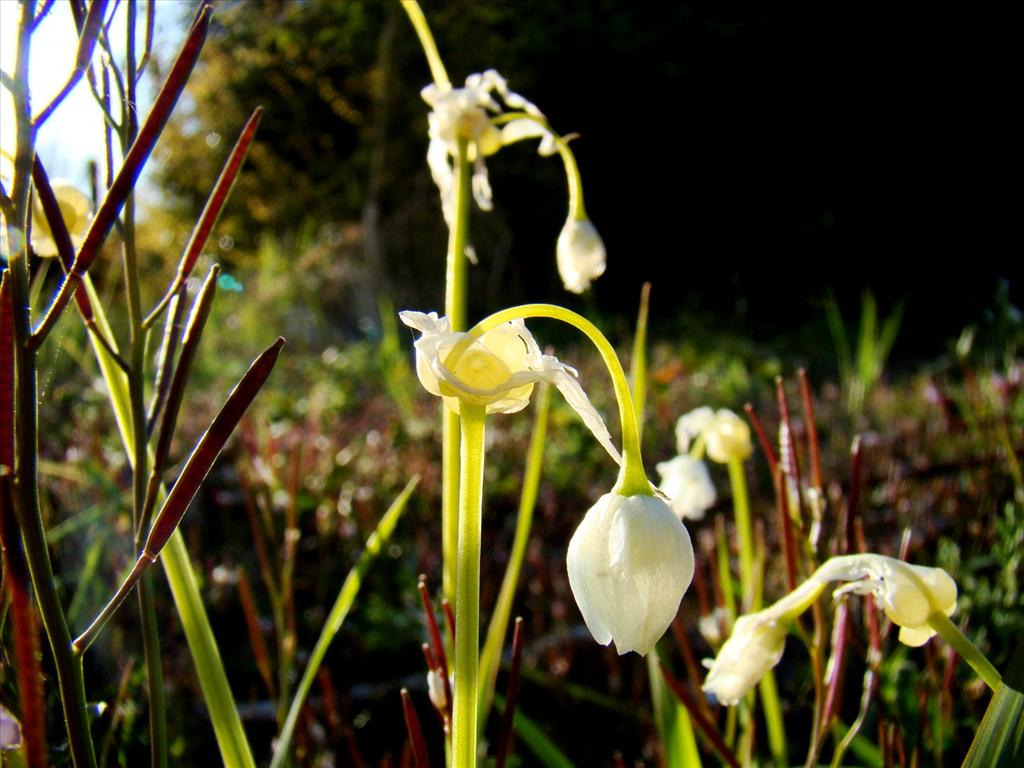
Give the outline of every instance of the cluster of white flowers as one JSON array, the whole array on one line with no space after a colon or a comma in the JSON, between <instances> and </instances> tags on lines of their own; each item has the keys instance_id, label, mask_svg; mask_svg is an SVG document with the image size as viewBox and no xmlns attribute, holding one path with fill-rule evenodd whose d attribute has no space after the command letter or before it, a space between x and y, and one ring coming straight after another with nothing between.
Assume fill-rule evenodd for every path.
<instances>
[{"instance_id":1,"label":"cluster of white flowers","mask_svg":"<svg viewBox=\"0 0 1024 768\"><path fill-rule=\"evenodd\" d=\"M428 119L430 141L427 158L432 177L440 192L443 215L450 226L453 222L455 177L453 166L460 140L466 141L467 161L474 163L471 186L477 205L483 210L492 210L493 200L485 159L505 146L528 139L540 139L538 151L543 157L566 151L565 141L551 131L544 116L534 104L519 94L509 90L506 80L494 69L467 76L463 88L429 84L420 93L431 109ZM606 269L606 252L601 236L582 210L575 168L567 160L567 170L570 175L570 189L577 188L571 195L570 212L557 240L556 255L558 269L567 290L582 294ZM499 126L495 119L508 110L521 113L526 116L511 119Z\"/></svg>"},{"instance_id":2,"label":"cluster of white flowers","mask_svg":"<svg viewBox=\"0 0 1024 768\"><path fill-rule=\"evenodd\" d=\"M587 513L570 541L567 563L570 585L588 628L599 643L615 642L618 652L648 653L672 621L694 573L694 555L690 537L678 516L659 498L652 495L624 495L612 492L601 497ZM417 373L422 385L455 412L468 403L484 407L487 414L517 412L527 406L534 384L544 380L557 387L615 461L622 461L605 425L578 382L576 371L550 355L544 355L522 320L507 322L477 336L450 331L448 320L435 314L405 311L399 314L403 322L421 333L415 344Z\"/></svg>"}]
</instances>

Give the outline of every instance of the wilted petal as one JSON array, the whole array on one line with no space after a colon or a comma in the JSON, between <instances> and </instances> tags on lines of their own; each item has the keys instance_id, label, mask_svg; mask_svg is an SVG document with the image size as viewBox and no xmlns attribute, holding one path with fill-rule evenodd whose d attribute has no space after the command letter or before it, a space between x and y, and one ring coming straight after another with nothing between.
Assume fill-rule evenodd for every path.
<instances>
[{"instance_id":1,"label":"wilted petal","mask_svg":"<svg viewBox=\"0 0 1024 768\"><path fill-rule=\"evenodd\" d=\"M725 706L735 705L777 664L783 655L788 627L769 611L740 616L735 623L731 634L712 663L708 664L709 672L701 690L714 697L717 702Z\"/></svg>"}]
</instances>

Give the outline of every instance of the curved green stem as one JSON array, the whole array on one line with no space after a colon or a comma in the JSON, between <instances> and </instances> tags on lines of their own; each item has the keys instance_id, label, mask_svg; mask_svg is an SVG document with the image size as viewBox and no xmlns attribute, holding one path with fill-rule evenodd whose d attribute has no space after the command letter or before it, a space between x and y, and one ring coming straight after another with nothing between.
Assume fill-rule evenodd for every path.
<instances>
[{"instance_id":1,"label":"curved green stem","mask_svg":"<svg viewBox=\"0 0 1024 768\"><path fill-rule=\"evenodd\" d=\"M580 314L556 305L546 304L526 304L497 312L482 320L466 333L469 338L474 339L502 324L513 320L537 317L560 320L576 328L589 338L599 352L612 380L619 411L623 444L623 459L618 480L611 492L623 495L653 495L653 489L643 468L637 419L627 378L612 345L596 326Z\"/></svg>"},{"instance_id":2,"label":"curved green stem","mask_svg":"<svg viewBox=\"0 0 1024 768\"><path fill-rule=\"evenodd\" d=\"M450 88L450 82L446 70L427 22L421 8L416 0L402 0L402 5L410 20L416 32L427 59L433 80L437 86L443 89Z\"/></svg>"},{"instance_id":3,"label":"curved green stem","mask_svg":"<svg viewBox=\"0 0 1024 768\"><path fill-rule=\"evenodd\" d=\"M965 660L994 692L1002 682L1001 675L978 648L956 627L942 611L935 611L928 617L928 624Z\"/></svg>"},{"instance_id":4,"label":"curved green stem","mask_svg":"<svg viewBox=\"0 0 1024 768\"><path fill-rule=\"evenodd\" d=\"M476 764L478 672L479 654L479 602L482 508L482 488L485 448L485 407L461 403L461 475L455 612L456 620L453 719L453 765L463 768L473 768Z\"/></svg>"}]
</instances>

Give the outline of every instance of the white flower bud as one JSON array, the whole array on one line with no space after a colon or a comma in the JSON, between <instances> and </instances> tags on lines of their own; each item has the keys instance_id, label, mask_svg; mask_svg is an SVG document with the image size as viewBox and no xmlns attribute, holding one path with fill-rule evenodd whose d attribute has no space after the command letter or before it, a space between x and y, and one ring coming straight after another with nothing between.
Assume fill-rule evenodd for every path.
<instances>
[{"instance_id":1,"label":"white flower bud","mask_svg":"<svg viewBox=\"0 0 1024 768\"><path fill-rule=\"evenodd\" d=\"M769 612L761 612L754 614L742 616L737 619L731 634L712 663L704 662L710 669L702 689L706 693L715 697L718 703L727 706L735 705L777 664L783 654L788 627Z\"/></svg>"},{"instance_id":2,"label":"white flower bud","mask_svg":"<svg viewBox=\"0 0 1024 768\"><path fill-rule=\"evenodd\" d=\"M570 585L586 624L597 642L605 645L614 640L619 655L632 650L646 656L673 620L694 573L694 555L689 535L682 523L665 502L654 496L626 496L610 493L601 497L588 512L574 534L569 546L567 562Z\"/></svg>"},{"instance_id":3,"label":"white flower bud","mask_svg":"<svg viewBox=\"0 0 1024 768\"><path fill-rule=\"evenodd\" d=\"M602 239L594 226L588 219L578 220L570 217L563 226L557 241L556 252L558 270L567 291L581 293L588 289L592 281L604 273L606 266L606 252Z\"/></svg>"},{"instance_id":4,"label":"white flower bud","mask_svg":"<svg viewBox=\"0 0 1024 768\"><path fill-rule=\"evenodd\" d=\"M716 499L716 492L706 465L703 461L687 454L682 454L668 461L657 464L656 468L661 478L660 489L668 498L668 504L681 519L703 519L706 510L714 504Z\"/></svg>"}]
</instances>

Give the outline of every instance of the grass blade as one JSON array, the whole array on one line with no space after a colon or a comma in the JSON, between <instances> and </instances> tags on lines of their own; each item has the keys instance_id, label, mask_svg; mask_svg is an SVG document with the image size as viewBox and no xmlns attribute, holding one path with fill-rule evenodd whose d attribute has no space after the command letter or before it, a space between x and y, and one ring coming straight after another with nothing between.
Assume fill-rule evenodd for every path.
<instances>
[{"instance_id":1,"label":"grass blade","mask_svg":"<svg viewBox=\"0 0 1024 768\"><path fill-rule=\"evenodd\" d=\"M322 662L330 645L343 623L356 598L366 573L391 535L408 502L419 480L419 476L414 476L392 504L368 539L365 547L357 562L346 578L325 623L294 696L284 725L277 741L270 768L279 768L284 764L289 753L290 744L303 705Z\"/></svg>"},{"instance_id":2,"label":"grass blade","mask_svg":"<svg viewBox=\"0 0 1024 768\"><path fill-rule=\"evenodd\" d=\"M514 730L534 755L540 764L547 768L575 768L574 764L541 729L539 725L523 713L521 709L516 708L514 720ZM495 705L503 711L506 703L504 697L495 694Z\"/></svg>"}]
</instances>

